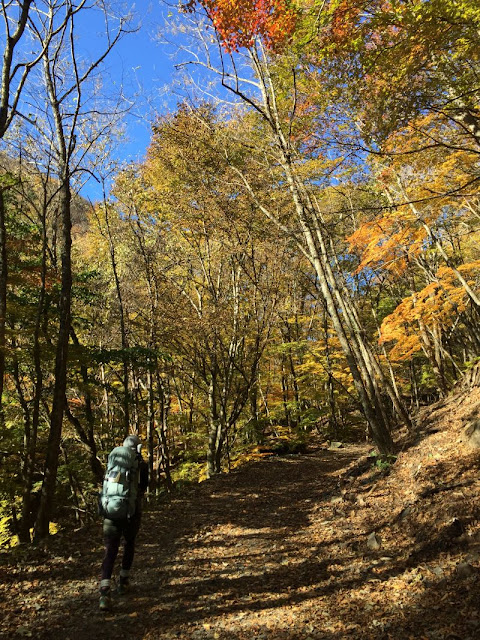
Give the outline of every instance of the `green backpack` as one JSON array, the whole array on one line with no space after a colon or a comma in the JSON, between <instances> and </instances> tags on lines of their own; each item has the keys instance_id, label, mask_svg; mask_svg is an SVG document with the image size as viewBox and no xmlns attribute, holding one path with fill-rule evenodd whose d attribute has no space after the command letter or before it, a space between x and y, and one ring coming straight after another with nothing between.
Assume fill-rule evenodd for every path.
<instances>
[{"instance_id":1,"label":"green backpack","mask_svg":"<svg viewBox=\"0 0 480 640\"><path fill-rule=\"evenodd\" d=\"M127 520L135 514L139 479L139 462L136 452L129 447L119 446L112 450L108 458L107 468L103 484L103 489L100 498L100 506L101 514L106 518L112 520Z\"/></svg>"}]
</instances>

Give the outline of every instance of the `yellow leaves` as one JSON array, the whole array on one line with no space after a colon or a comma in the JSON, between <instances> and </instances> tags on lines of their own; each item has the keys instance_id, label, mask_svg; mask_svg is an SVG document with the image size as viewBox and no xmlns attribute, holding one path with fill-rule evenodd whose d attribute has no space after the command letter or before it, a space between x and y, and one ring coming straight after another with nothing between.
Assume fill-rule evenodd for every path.
<instances>
[{"instance_id":1,"label":"yellow leaves","mask_svg":"<svg viewBox=\"0 0 480 640\"><path fill-rule=\"evenodd\" d=\"M465 264L459 265L457 268L458 271L464 275L473 274L478 270L480 271L480 260L476 260ZM438 272L444 275L449 273L451 278L456 277L452 269L445 267L441 267Z\"/></svg>"}]
</instances>

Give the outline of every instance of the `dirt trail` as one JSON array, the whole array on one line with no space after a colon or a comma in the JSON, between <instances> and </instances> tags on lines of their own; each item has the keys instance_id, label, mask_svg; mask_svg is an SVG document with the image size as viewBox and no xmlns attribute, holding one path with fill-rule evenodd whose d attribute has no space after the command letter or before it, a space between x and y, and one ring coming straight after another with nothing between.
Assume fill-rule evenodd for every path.
<instances>
[{"instance_id":1,"label":"dirt trail","mask_svg":"<svg viewBox=\"0 0 480 640\"><path fill-rule=\"evenodd\" d=\"M388 477L372 468L363 445L332 451L318 448L305 455L267 458L250 464L229 475L220 476L177 496L157 511L145 512L134 567L134 587L127 597L115 596L113 612L104 615L98 611L97 577L102 556L100 527L87 534L83 531L62 542L56 553L11 567L0 578L0 586L8 601L0 613L1 638L31 637L39 640L179 639L190 640L301 640L386 639L473 640L480 637L478 568L467 575L458 577L455 567L467 552L457 540L446 538L443 528L434 539L417 513L413 498L405 512L406 465L399 460L399 476ZM373 531L383 538L380 549L368 549L367 539ZM445 498L446 492L430 492L424 500L438 509L434 501ZM477 488L471 480L472 500ZM429 520L430 516L422 510L422 518Z\"/></svg>"},{"instance_id":2,"label":"dirt trail","mask_svg":"<svg viewBox=\"0 0 480 640\"><path fill-rule=\"evenodd\" d=\"M241 638L248 627L248 637L255 636L254 628L264 627L267 634L271 612L278 611L280 615L290 618L292 605L313 597L315 585L324 580L328 559L320 558L317 542L309 540L310 512L336 488L336 473L358 456L363 448L352 447L338 452L319 450L309 455L262 459L228 475L212 479L174 498L160 510L145 512L134 565L133 586L129 597L115 597L113 613L103 614L98 611L97 580L102 554L100 531L97 527L77 540L68 540L53 558L30 560L5 574L9 612L0 623L1 637L29 637L52 640L92 640L96 638ZM98 543L95 549L90 549L92 541Z\"/></svg>"}]
</instances>

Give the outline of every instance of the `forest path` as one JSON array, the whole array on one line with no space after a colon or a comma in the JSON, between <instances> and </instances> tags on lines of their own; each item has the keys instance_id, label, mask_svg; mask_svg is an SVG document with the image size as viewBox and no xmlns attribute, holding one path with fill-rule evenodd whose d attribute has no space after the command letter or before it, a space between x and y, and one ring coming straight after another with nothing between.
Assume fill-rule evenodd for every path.
<instances>
[{"instance_id":1,"label":"forest path","mask_svg":"<svg viewBox=\"0 0 480 640\"><path fill-rule=\"evenodd\" d=\"M114 596L112 612L102 613L98 610L98 577L102 554L100 526L58 542L58 549L41 558L13 566L1 577L8 600L0 612L0 637L8 638L30 637L40 640L180 639L189 640L270 640L417 639L466 640L480 637L478 610L479 588L476 574L456 579L453 565L458 561L436 540L426 539L426 524L412 523L418 543L416 548L405 520L396 530L402 508L402 476L392 480L373 466L362 445L332 451L319 447L304 455L264 458L178 494L157 510L145 511L134 565L132 590L127 597ZM368 549L367 540L372 531L380 531L384 541L380 550Z\"/></svg>"},{"instance_id":2,"label":"forest path","mask_svg":"<svg viewBox=\"0 0 480 640\"><path fill-rule=\"evenodd\" d=\"M309 530L312 525L311 512L336 489L337 473L365 451L365 447L353 446L332 452L320 448L307 455L263 458L227 475L221 475L176 495L158 510L145 510L132 573L132 591L125 597L114 596L112 613L98 612L98 576L102 555L100 527L94 527L87 536L66 541L49 560L26 561L4 576L10 589L9 613L0 624L1 637L29 637L48 640L84 640L124 638L229 638L256 637L256 629L273 632L270 619L275 612L292 632L291 605L315 597L316 589L327 577L328 553L322 558L318 540L311 538ZM275 635L270 637L295 637Z\"/></svg>"}]
</instances>

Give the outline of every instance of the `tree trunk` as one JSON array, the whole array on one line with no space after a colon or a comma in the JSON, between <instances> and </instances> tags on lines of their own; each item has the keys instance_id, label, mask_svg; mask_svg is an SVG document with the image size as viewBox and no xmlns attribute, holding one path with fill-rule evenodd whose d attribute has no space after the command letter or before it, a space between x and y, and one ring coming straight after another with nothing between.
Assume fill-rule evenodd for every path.
<instances>
[{"instance_id":1,"label":"tree trunk","mask_svg":"<svg viewBox=\"0 0 480 640\"><path fill-rule=\"evenodd\" d=\"M288 383L287 376L285 370L285 356L282 354L281 371L282 400L286 425L289 429L292 425L291 415L288 404L289 398L288 387Z\"/></svg>"},{"instance_id":2,"label":"tree trunk","mask_svg":"<svg viewBox=\"0 0 480 640\"><path fill-rule=\"evenodd\" d=\"M218 474L222 472L222 463L223 451L224 445L227 439L228 430L228 426L225 417L222 411L218 423L218 429L215 450L214 461L215 459L215 473Z\"/></svg>"},{"instance_id":3,"label":"tree trunk","mask_svg":"<svg viewBox=\"0 0 480 640\"><path fill-rule=\"evenodd\" d=\"M93 412L91 392L87 366L83 364L80 367L83 384L83 396L85 408L85 417L88 428L86 432L81 426L80 421L72 415L69 410L68 415L69 419L75 427L78 435L82 443L87 449L89 456L89 461L95 483L99 483L103 482L104 468L98 456L97 444L95 438L95 417ZM71 337L75 345L80 346L80 342L73 327L71 327Z\"/></svg>"},{"instance_id":4,"label":"tree trunk","mask_svg":"<svg viewBox=\"0 0 480 640\"><path fill-rule=\"evenodd\" d=\"M173 486L171 474L170 448L168 438L168 420L171 403L171 393L169 381L163 381L157 368L157 385L160 398L160 427L157 431L161 450L161 462L165 476L167 491L171 491Z\"/></svg>"},{"instance_id":5,"label":"tree trunk","mask_svg":"<svg viewBox=\"0 0 480 640\"><path fill-rule=\"evenodd\" d=\"M81 510L79 497L78 492L78 484L75 480L74 476L70 468L69 460L66 448L61 444L61 450L63 454L64 458L65 465L67 469L67 477L68 477L71 494L75 507L75 516L77 521L81 522L80 514Z\"/></svg>"},{"instance_id":6,"label":"tree trunk","mask_svg":"<svg viewBox=\"0 0 480 640\"><path fill-rule=\"evenodd\" d=\"M292 158L292 148L282 129L281 119L277 107L277 97L266 59L260 60L256 49L252 48L249 52L258 78L262 97L262 114L270 127L275 140L279 155L278 159L283 169L303 236L305 245L301 248L308 256L316 272L321 293L329 315L350 369L371 436L382 454L392 453L394 446L386 419L386 412L382 398L375 380L370 359L365 357L368 353L365 347L365 339L361 331L352 320L350 300L345 297L337 280L341 280L341 274L334 272L328 250L328 240L326 232L322 226L319 214L312 205L310 197L305 187L299 179Z\"/></svg>"},{"instance_id":7,"label":"tree trunk","mask_svg":"<svg viewBox=\"0 0 480 640\"><path fill-rule=\"evenodd\" d=\"M67 365L71 315L71 291L72 283L71 260L71 202L70 179L68 168L64 165L62 173L62 184L60 192L61 232L61 288L59 310L59 327L54 374L55 378L50 423L50 428L45 461L40 507L35 527L35 540L41 540L49 535L49 525L53 510L63 419L65 406Z\"/></svg>"},{"instance_id":8,"label":"tree trunk","mask_svg":"<svg viewBox=\"0 0 480 640\"><path fill-rule=\"evenodd\" d=\"M103 424L103 433L109 433L111 426L111 416L110 403L109 396L107 391L106 384L105 367L103 362L100 367L101 380L104 391L103 392L103 416L102 420Z\"/></svg>"},{"instance_id":9,"label":"tree trunk","mask_svg":"<svg viewBox=\"0 0 480 640\"><path fill-rule=\"evenodd\" d=\"M327 310L348 363L366 420L369 426L370 435L381 452L385 454L393 453L393 442L384 418L381 401L376 394L371 374L361 354L362 337L352 327L349 336L344 323L349 320L344 313L342 317L334 300L342 301L342 295L334 278L329 277L331 271L327 260L328 256L325 245L319 252L305 214L306 213L295 189L295 182L291 176L292 188L302 226L307 244L319 281L320 287ZM339 307L344 310L348 306L345 302Z\"/></svg>"},{"instance_id":10,"label":"tree trunk","mask_svg":"<svg viewBox=\"0 0 480 640\"><path fill-rule=\"evenodd\" d=\"M323 325L324 332L325 350L328 378L326 382L326 389L330 411L329 422L330 427L335 437L338 438L339 433L336 412L336 404L334 390L334 382L330 350L330 345L328 321L328 315L324 309L323 317L324 327Z\"/></svg>"},{"instance_id":11,"label":"tree trunk","mask_svg":"<svg viewBox=\"0 0 480 640\"><path fill-rule=\"evenodd\" d=\"M209 478L217 473L216 460L217 444L220 434L220 421L217 406L217 393L216 384L217 386L216 374L212 373L209 389L209 409L210 407L209 418L208 447L207 452L207 477Z\"/></svg>"},{"instance_id":12,"label":"tree trunk","mask_svg":"<svg viewBox=\"0 0 480 640\"><path fill-rule=\"evenodd\" d=\"M156 479L154 473L154 444L155 422L155 412L154 393L153 376L151 370L148 368L147 375L147 385L148 401L147 405L148 409L146 439L147 443L148 463L150 484L150 488L154 489L156 484Z\"/></svg>"},{"instance_id":13,"label":"tree trunk","mask_svg":"<svg viewBox=\"0 0 480 640\"><path fill-rule=\"evenodd\" d=\"M32 520L36 518L36 514L32 514L32 493L33 479L36 460L38 431L40 416L40 410L43 392L43 375L41 359L41 350L40 339L45 303L47 264L47 250L46 203L44 202L41 215L42 233L42 252L41 285L38 301L34 335L33 353L35 377L31 428L24 452L24 475L23 479L22 508L19 536L21 542L31 542L30 531Z\"/></svg>"},{"instance_id":14,"label":"tree trunk","mask_svg":"<svg viewBox=\"0 0 480 640\"><path fill-rule=\"evenodd\" d=\"M30 542L31 512L31 499L32 487L31 464L34 452L33 448L34 442L32 438L32 424L30 407L25 397L19 370L18 360L16 356L17 349L17 345L15 337L15 327L12 325L12 350L13 354L12 363L12 371L19 402L23 412L24 432L24 438L22 462L21 466L22 488L22 517L17 531L20 542Z\"/></svg>"},{"instance_id":15,"label":"tree trunk","mask_svg":"<svg viewBox=\"0 0 480 640\"><path fill-rule=\"evenodd\" d=\"M104 194L104 203L103 208L108 240L111 266L114 278L115 286L119 308L119 320L121 336L121 342L123 353L123 362L122 367L124 391L123 402L123 410L124 414L123 425L123 434L125 438L130 434L130 413L129 364L127 355L128 345L128 341L125 316L126 316L117 264L116 249L112 233L110 224L108 206L106 202L106 197Z\"/></svg>"},{"instance_id":16,"label":"tree trunk","mask_svg":"<svg viewBox=\"0 0 480 640\"><path fill-rule=\"evenodd\" d=\"M421 342L422 348L430 363L435 376L440 393L442 397L445 397L448 389L444 374L443 366L438 347L434 344L423 322L419 319L418 321L419 325Z\"/></svg>"},{"instance_id":17,"label":"tree trunk","mask_svg":"<svg viewBox=\"0 0 480 640\"><path fill-rule=\"evenodd\" d=\"M7 250L6 213L4 194L4 189L0 187L0 428L2 428L4 423L3 400L3 394L5 370L5 359L6 335L5 330L6 324L7 302L7 281L8 273Z\"/></svg>"}]
</instances>

